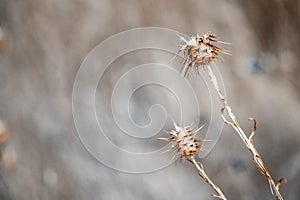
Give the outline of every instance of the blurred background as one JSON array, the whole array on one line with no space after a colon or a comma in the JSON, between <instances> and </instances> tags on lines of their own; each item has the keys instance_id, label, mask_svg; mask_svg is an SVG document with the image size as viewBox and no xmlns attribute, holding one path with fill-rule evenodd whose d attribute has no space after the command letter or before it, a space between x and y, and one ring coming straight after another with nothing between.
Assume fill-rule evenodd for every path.
<instances>
[{"instance_id":1,"label":"blurred background","mask_svg":"<svg viewBox=\"0 0 300 200\"><path fill-rule=\"evenodd\" d=\"M275 180L285 176L289 181L280 188L285 199L295 200L300 199L300 132L300 0L229 0L225 1L193 0L182 1L178 0L130 0L126 1L108 0L54 0L50 1L32 0L0 0L0 7L0 145L1 149L0 186L0 200L73 199L104 200L135 199L155 200L176 199L211 199L212 190L198 175L189 163L177 163L157 172L137 175L119 172L100 164L85 150L76 133L72 115L72 90L76 73L87 54L100 42L112 35L129 29L149 26L169 28L189 35L211 31L220 36L220 40L232 43L228 48L233 56L226 56L218 65L223 77L229 102L237 115L242 127L251 132L251 125L246 118L253 115L258 121L258 130L254 140L257 147ZM272 199L267 182L251 161L251 155L230 127L225 126L216 147L202 161L212 179L221 187L228 198L237 200ZM107 81L113 80L117 66L106 73L105 77ZM138 99L137 106L143 105L138 102L148 102L147 97ZM136 113L135 118L143 118L147 112ZM203 112L203 123L209 118L209 112ZM210 102L203 100L200 107L209 106ZM190 78L192 84L196 84L196 76ZM113 85L107 84L107 90L112 90ZM119 155L110 155L116 159Z\"/></svg>"}]
</instances>

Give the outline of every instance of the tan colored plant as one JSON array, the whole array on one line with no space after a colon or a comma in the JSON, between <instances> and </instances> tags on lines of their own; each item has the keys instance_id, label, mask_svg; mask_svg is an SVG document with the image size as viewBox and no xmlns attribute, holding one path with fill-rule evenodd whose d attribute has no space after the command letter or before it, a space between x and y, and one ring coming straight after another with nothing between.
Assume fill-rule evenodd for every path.
<instances>
[{"instance_id":1,"label":"tan colored plant","mask_svg":"<svg viewBox=\"0 0 300 200\"><path fill-rule=\"evenodd\" d=\"M195 69L196 72L199 73L199 67L204 67L208 73L211 82L218 95L220 100L224 107L221 111L221 116L224 122L232 127L242 140L243 142L253 155L253 161L256 166L261 173L265 176L268 181L272 195L275 195L277 200L284 200L279 190L282 181L286 182L288 181L284 178L279 179L276 183L269 172L257 150L254 145L253 141L253 137L256 131L256 121L253 117L248 119L254 122L252 133L248 138L239 124L236 117L224 96L220 88L216 78L210 65L213 61L220 57L220 54L229 54L228 51L223 49L216 46L217 43L224 43L217 40L217 38L211 33L207 33L200 36L192 36L190 40L187 40L180 36L178 37L185 43L180 47L179 52L184 52L184 61L183 59L184 67L182 68L182 72L184 76L188 76L191 69ZM227 112L231 120L231 122L225 118L224 111L228 111Z\"/></svg>"},{"instance_id":2,"label":"tan colored plant","mask_svg":"<svg viewBox=\"0 0 300 200\"><path fill-rule=\"evenodd\" d=\"M7 143L9 138L8 135L7 130L3 122L0 120L0 154L1 156L1 152L4 148Z\"/></svg>"},{"instance_id":3,"label":"tan colored plant","mask_svg":"<svg viewBox=\"0 0 300 200\"><path fill-rule=\"evenodd\" d=\"M195 136L195 132L196 134L202 127L196 130L190 127L182 127L178 126L174 121L175 130L171 130L166 132L171 136L168 138L159 138L162 140L170 142L170 148L167 150L171 150L174 154L174 159L178 159L178 158L182 159L184 158L186 159L195 166L197 170L199 175L214 189L217 194L214 194L211 196L225 200L227 200L226 198L219 187L211 181L211 180L208 176L202 164L201 163L196 161L194 157L201 149L201 144L204 140Z\"/></svg>"}]
</instances>

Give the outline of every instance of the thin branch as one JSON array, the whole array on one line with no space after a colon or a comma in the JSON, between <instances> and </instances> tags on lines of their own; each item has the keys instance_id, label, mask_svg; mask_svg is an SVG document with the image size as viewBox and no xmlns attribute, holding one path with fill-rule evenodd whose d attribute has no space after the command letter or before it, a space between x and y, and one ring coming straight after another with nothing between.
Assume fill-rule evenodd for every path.
<instances>
[{"instance_id":1,"label":"thin branch","mask_svg":"<svg viewBox=\"0 0 300 200\"><path fill-rule=\"evenodd\" d=\"M222 199L223 200L227 200L225 196L219 187L213 183L206 173L202 164L201 163L196 161L193 156L190 156L190 159L188 159L196 168L198 172L201 177L202 178L214 189L217 194L216 194L211 195L216 198Z\"/></svg>"},{"instance_id":2,"label":"thin branch","mask_svg":"<svg viewBox=\"0 0 300 200\"><path fill-rule=\"evenodd\" d=\"M210 79L210 80L219 96L220 100L224 107L221 111L221 116L224 122L232 127L238 134L248 149L249 149L253 156L253 161L256 166L261 173L266 177L268 181L270 186L271 192L274 195L273 191L275 191L275 195L277 200L283 200L283 198L279 190L280 186L281 181L287 182L285 178L280 179L275 185L275 183L269 172L266 167L262 159L258 153L253 143L253 137L255 133L256 129L256 121L253 117L248 119L254 122L253 130L249 138L246 135L240 126L238 122L236 117L232 111L231 107L228 104L221 90L217 81L216 77L213 72L210 65L207 65L207 69ZM224 110L226 110L230 117L232 121L233 122L227 121L224 115Z\"/></svg>"}]
</instances>

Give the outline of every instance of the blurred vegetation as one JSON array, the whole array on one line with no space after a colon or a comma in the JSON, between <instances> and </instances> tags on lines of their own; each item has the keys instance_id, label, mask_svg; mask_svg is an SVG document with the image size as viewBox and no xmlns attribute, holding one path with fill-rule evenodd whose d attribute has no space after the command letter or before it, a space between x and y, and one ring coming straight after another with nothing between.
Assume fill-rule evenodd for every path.
<instances>
[{"instance_id":1,"label":"blurred vegetation","mask_svg":"<svg viewBox=\"0 0 300 200\"><path fill-rule=\"evenodd\" d=\"M130 0L126 1L110 0L70 0L60 1L24 0L20 1L0 0L0 7L0 119L4 124L8 140L2 143L0 138L1 152L0 200L17 199L31 200L40 199L103 199L107 200L130 199L210 199L211 190L196 176L193 168L179 163L155 173L139 175L124 174L110 169L93 160L85 150L77 137L72 116L71 98L74 79L81 63L90 50L100 42L112 35L132 28L150 26L174 29L188 35L210 31L217 33L224 40L233 43L229 48L233 55L218 64L224 80L228 99L239 118L243 127L248 128L250 135L251 125L247 120L248 116L257 117L258 126L255 143L275 179L285 176L289 183L281 187L282 195L290 200L300 199L300 137L299 133L300 103L300 0L247 0L243 1L231 0L226 1L192 0L183 1L177 0ZM223 133L214 149L204 160L208 173L215 182L220 185L229 199L245 200L258 199L271 199L268 184L251 163L250 154L230 128L225 127ZM119 155L110 155L117 160ZM108 77L113 77L113 71ZM195 84L195 80L190 81Z\"/></svg>"}]
</instances>

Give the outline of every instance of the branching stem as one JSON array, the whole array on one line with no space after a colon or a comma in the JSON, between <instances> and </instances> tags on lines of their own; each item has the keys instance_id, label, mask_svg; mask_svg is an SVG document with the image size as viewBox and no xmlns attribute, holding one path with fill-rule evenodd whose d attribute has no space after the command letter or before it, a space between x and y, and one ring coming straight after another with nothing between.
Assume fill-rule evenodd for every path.
<instances>
[{"instance_id":1,"label":"branching stem","mask_svg":"<svg viewBox=\"0 0 300 200\"><path fill-rule=\"evenodd\" d=\"M283 198L279 191L279 189L281 181L287 182L285 178L280 179L275 185L275 183L269 172L266 167L262 159L258 153L253 143L252 139L255 133L256 129L256 120L253 118L249 118L249 120L254 121L254 125L253 130L249 138L246 135L240 126L238 122L236 117L232 111L231 107L228 104L221 90L217 81L216 77L213 72L210 65L206 65L207 69L210 79L210 80L219 96L220 100L224 107L221 111L221 115L224 122L229 125L236 131L243 142L253 155L253 161L260 172L266 177L268 181L270 186L271 192L274 195L273 191L275 191L275 195L277 200L283 200ZM227 121L224 115L224 110L226 110L228 114L232 121Z\"/></svg>"}]
</instances>

